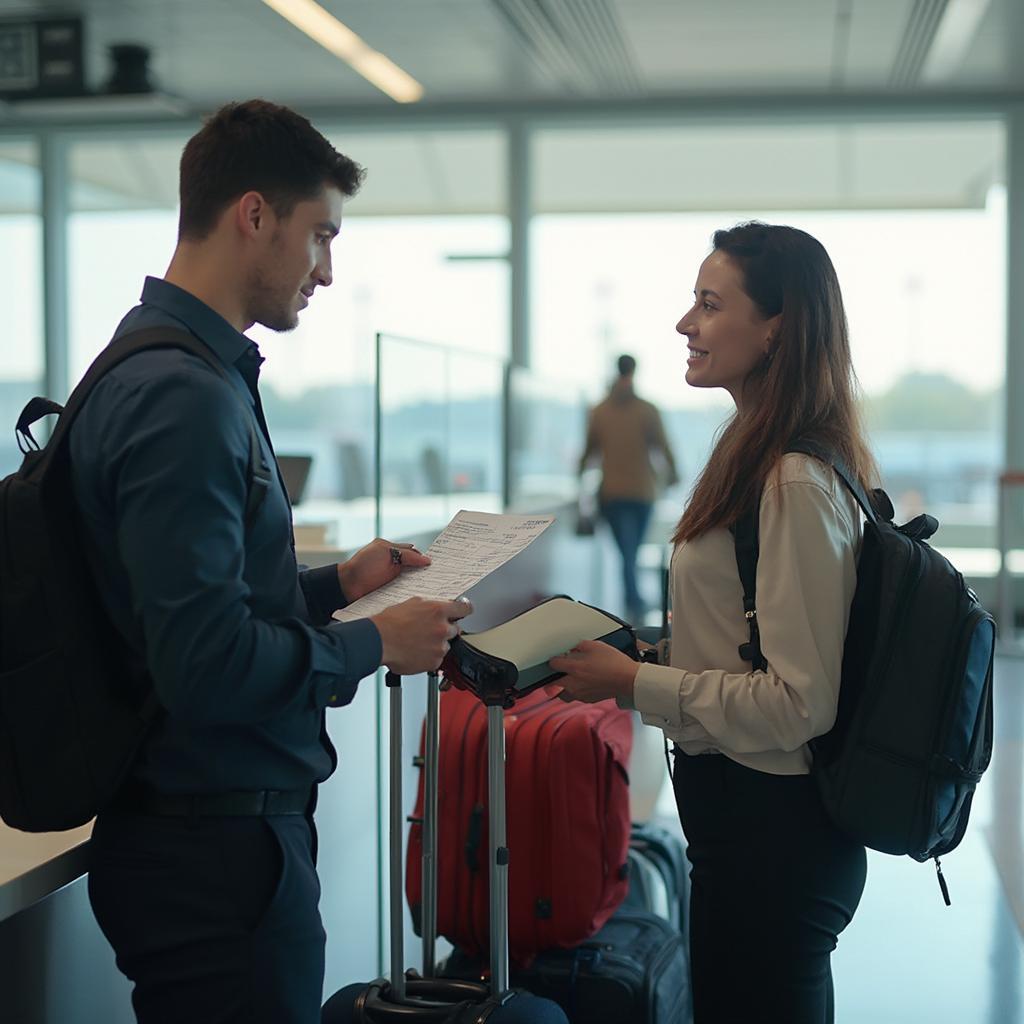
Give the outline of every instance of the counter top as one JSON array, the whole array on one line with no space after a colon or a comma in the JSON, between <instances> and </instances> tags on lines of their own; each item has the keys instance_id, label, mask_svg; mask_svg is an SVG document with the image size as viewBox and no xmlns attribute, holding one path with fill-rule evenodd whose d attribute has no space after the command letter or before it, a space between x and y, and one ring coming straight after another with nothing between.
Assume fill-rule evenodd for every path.
<instances>
[{"instance_id":1,"label":"counter top","mask_svg":"<svg viewBox=\"0 0 1024 1024\"><path fill-rule=\"evenodd\" d=\"M87 844L92 828L92 823L65 832L43 833L29 833L18 831L0 823L0 923L8 918L73 881L85 873Z\"/></svg>"}]
</instances>

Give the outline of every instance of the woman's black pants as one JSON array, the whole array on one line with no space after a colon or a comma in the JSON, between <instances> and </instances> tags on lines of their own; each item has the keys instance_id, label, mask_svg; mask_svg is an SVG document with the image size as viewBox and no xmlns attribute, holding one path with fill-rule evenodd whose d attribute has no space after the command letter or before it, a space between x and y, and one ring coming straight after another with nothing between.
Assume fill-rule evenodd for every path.
<instances>
[{"instance_id":1,"label":"woman's black pants","mask_svg":"<svg viewBox=\"0 0 1024 1024\"><path fill-rule=\"evenodd\" d=\"M811 776L777 776L747 768L720 754L687 755L675 750L674 789L693 871L689 928L695 1024L832 1024L834 1016L830 955L858 905L866 879L866 850L840 833L827 818Z\"/></svg>"}]
</instances>

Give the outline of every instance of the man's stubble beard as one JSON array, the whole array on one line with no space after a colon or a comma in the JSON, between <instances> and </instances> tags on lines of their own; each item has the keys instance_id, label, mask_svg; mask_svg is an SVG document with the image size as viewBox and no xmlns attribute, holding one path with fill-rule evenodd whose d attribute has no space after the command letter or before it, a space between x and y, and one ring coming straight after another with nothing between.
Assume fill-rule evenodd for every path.
<instances>
[{"instance_id":1,"label":"man's stubble beard","mask_svg":"<svg viewBox=\"0 0 1024 1024\"><path fill-rule=\"evenodd\" d=\"M298 314L293 305L295 295L291 294L287 296L279 295L280 288L274 282L272 272L268 273L265 267L261 265L253 268L246 290L247 319L260 324L276 332L287 332L295 329L298 324ZM276 252L278 236L276 233L271 239L270 248L271 252Z\"/></svg>"}]
</instances>

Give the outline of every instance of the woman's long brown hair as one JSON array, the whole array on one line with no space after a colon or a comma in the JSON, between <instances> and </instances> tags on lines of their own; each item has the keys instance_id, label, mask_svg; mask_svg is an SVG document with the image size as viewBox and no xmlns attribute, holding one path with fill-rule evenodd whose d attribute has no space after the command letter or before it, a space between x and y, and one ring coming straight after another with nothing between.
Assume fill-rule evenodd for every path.
<instances>
[{"instance_id":1,"label":"woman's long brown hair","mask_svg":"<svg viewBox=\"0 0 1024 1024\"><path fill-rule=\"evenodd\" d=\"M744 289L764 319L782 315L769 357L752 370L744 385L743 406L723 427L706 466L701 473L673 537L674 543L691 540L712 528L732 525L756 504L770 472L777 467L789 444L798 438L819 441L839 457L867 491L877 485L877 469L867 443L858 406L856 378L852 367L847 323L837 276L825 248L809 234L794 228L751 222L714 233L714 250L725 253L741 272Z\"/></svg>"}]
</instances>

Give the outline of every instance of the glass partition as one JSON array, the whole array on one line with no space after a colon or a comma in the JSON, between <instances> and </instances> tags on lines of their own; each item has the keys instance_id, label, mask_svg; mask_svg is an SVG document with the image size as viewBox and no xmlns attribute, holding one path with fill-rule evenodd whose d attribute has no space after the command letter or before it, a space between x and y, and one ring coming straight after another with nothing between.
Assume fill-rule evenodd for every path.
<instances>
[{"instance_id":1,"label":"glass partition","mask_svg":"<svg viewBox=\"0 0 1024 1024\"><path fill-rule=\"evenodd\" d=\"M5 336L0 351L0 478L15 470L22 460L16 444L14 428L18 415L29 399L43 391L44 365L42 231L40 212L41 183L37 147L33 142L0 141L0 304L6 313ZM54 400L62 401L65 396L53 395Z\"/></svg>"},{"instance_id":2,"label":"glass partition","mask_svg":"<svg viewBox=\"0 0 1024 1024\"><path fill-rule=\"evenodd\" d=\"M442 528L460 508L488 511L502 510L503 391L504 363L496 358L423 341L381 334L377 339L378 387L378 437L377 460L378 534L398 538Z\"/></svg>"}]
</instances>

